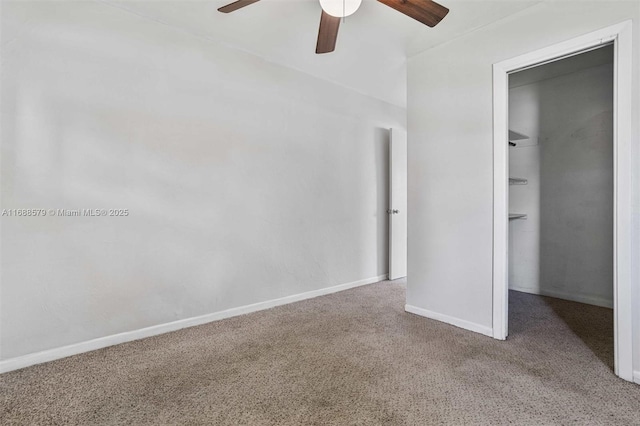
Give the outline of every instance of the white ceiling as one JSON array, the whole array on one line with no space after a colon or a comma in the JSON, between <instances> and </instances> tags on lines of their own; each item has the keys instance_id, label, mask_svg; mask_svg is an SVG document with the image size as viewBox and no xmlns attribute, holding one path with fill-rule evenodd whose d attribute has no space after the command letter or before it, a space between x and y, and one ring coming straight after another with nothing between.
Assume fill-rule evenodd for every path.
<instances>
[{"instance_id":1,"label":"white ceiling","mask_svg":"<svg viewBox=\"0 0 640 426\"><path fill-rule=\"evenodd\" d=\"M249 52L268 60L336 83L402 107L406 106L406 61L407 57L534 5L540 1L439 0L451 10L448 15L436 28L430 28L374 0L364 0L361 8L341 25L336 51L326 55L315 55L315 46L321 10L318 0L264 0L229 14L218 13L217 9L233 0L160 1L156 0L102 0L103 2L235 48Z\"/></svg>"}]
</instances>

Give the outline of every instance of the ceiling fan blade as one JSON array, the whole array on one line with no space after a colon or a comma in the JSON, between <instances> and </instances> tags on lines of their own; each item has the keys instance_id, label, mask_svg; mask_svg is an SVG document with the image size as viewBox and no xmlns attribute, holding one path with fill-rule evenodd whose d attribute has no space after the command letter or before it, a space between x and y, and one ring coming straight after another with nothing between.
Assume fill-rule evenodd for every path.
<instances>
[{"instance_id":1,"label":"ceiling fan blade","mask_svg":"<svg viewBox=\"0 0 640 426\"><path fill-rule=\"evenodd\" d=\"M318 54L328 53L334 51L335 49L338 32L340 24L341 18L332 16L323 11L321 18L318 37L317 41L316 52Z\"/></svg>"},{"instance_id":2,"label":"ceiling fan blade","mask_svg":"<svg viewBox=\"0 0 640 426\"><path fill-rule=\"evenodd\" d=\"M260 0L238 0L234 2L219 8L218 11L224 13L229 13L249 5L255 3Z\"/></svg>"},{"instance_id":3,"label":"ceiling fan blade","mask_svg":"<svg viewBox=\"0 0 640 426\"><path fill-rule=\"evenodd\" d=\"M434 27L446 16L449 11L449 9L431 0L377 0L380 2L430 27Z\"/></svg>"}]
</instances>

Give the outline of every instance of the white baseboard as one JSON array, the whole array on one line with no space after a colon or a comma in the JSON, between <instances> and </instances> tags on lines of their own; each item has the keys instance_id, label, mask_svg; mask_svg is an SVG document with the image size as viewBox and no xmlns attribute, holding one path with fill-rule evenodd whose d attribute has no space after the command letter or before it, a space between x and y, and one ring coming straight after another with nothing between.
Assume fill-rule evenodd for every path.
<instances>
[{"instance_id":1,"label":"white baseboard","mask_svg":"<svg viewBox=\"0 0 640 426\"><path fill-rule=\"evenodd\" d=\"M405 311L414 314L439 321L464 329L485 335L493 338L493 328L485 326L468 321L446 315L410 305L405 305Z\"/></svg>"},{"instance_id":2,"label":"white baseboard","mask_svg":"<svg viewBox=\"0 0 640 426\"><path fill-rule=\"evenodd\" d=\"M262 302L195 317L180 320L94 339L44 351L0 361L0 373L11 371L46 362L123 343L141 339L211 322L236 316L255 312L291 303L334 293L365 285L387 280L387 274L348 283Z\"/></svg>"},{"instance_id":3,"label":"white baseboard","mask_svg":"<svg viewBox=\"0 0 640 426\"><path fill-rule=\"evenodd\" d=\"M633 376L634 381L635 383L640 385L640 371L634 371Z\"/></svg>"},{"instance_id":4,"label":"white baseboard","mask_svg":"<svg viewBox=\"0 0 640 426\"><path fill-rule=\"evenodd\" d=\"M534 289L530 289L513 286L508 289L530 294L534 294L562 299L582 303L609 308L613 308L613 301L600 297L576 294L552 290Z\"/></svg>"}]
</instances>

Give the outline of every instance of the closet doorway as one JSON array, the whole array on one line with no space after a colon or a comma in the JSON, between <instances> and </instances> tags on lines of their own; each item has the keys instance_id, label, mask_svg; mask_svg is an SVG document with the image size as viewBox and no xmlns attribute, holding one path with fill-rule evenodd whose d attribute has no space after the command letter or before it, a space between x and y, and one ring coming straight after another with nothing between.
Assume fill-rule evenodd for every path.
<instances>
[{"instance_id":1,"label":"closet doorway","mask_svg":"<svg viewBox=\"0 0 640 426\"><path fill-rule=\"evenodd\" d=\"M572 341L576 350L580 347L592 352L603 363L613 370L613 68L613 45L609 44L571 57L510 74L509 79L509 245L508 249L509 319L511 334L524 333L529 337L535 328L545 333L535 346L541 350L550 349L549 345Z\"/></svg>"},{"instance_id":2,"label":"closet doorway","mask_svg":"<svg viewBox=\"0 0 640 426\"><path fill-rule=\"evenodd\" d=\"M632 354L631 269L630 125L631 58L630 23L625 23L494 65L494 298L493 331L495 339L506 339L508 334L509 296L513 298L512 308L521 320L525 309L552 307L557 316L565 318L569 327L606 363L622 378L633 381ZM593 338L599 325L587 318L579 319L581 313L602 318L601 331L609 330L608 339ZM576 302L599 306L593 312ZM526 293L551 297L555 299L544 299ZM514 332L524 324L514 323ZM539 311L529 318L541 318Z\"/></svg>"}]
</instances>

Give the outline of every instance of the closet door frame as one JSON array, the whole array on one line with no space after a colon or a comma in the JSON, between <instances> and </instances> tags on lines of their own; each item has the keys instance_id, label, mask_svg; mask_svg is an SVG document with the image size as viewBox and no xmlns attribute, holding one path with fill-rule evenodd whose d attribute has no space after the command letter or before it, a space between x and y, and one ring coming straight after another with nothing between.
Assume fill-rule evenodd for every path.
<instances>
[{"instance_id":1,"label":"closet door frame","mask_svg":"<svg viewBox=\"0 0 640 426\"><path fill-rule=\"evenodd\" d=\"M501 62L493 64L493 160L494 164L493 189L493 338L505 340L508 334L508 112L508 74L571 56L609 44L614 44L614 236L614 350L615 374L628 381L634 381L633 360L633 294L640 294L640 288L633 289L632 274L632 186L632 32L632 20L624 22L563 42Z\"/></svg>"}]
</instances>

